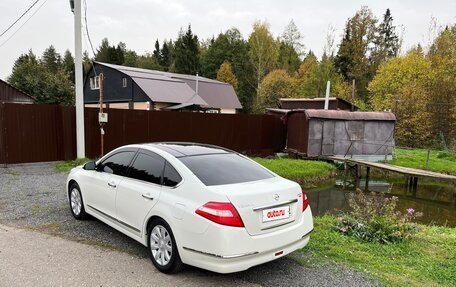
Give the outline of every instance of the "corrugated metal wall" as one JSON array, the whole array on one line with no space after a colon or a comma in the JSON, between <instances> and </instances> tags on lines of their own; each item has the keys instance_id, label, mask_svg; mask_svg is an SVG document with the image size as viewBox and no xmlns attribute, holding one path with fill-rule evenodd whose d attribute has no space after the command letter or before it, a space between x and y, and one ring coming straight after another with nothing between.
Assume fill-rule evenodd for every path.
<instances>
[{"instance_id":1,"label":"corrugated metal wall","mask_svg":"<svg viewBox=\"0 0 456 287\"><path fill-rule=\"evenodd\" d=\"M283 150L285 145L285 127L279 117L267 115L219 114L182 112L166 112L110 109L109 114L109 123L104 127L105 133L105 150L108 151L120 146L133 143L164 141L185 141L219 145L248 155L269 155ZM99 128L97 124L98 114L98 109L86 109L86 154L90 157L97 157L100 152Z\"/></svg>"},{"instance_id":2,"label":"corrugated metal wall","mask_svg":"<svg viewBox=\"0 0 456 287\"><path fill-rule=\"evenodd\" d=\"M368 120L332 119L306 118L305 113L294 113L287 118L288 134L287 149L292 152L298 153L307 157L330 156L352 156L370 158L384 158L385 154L391 156L394 137L395 122L390 120Z\"/></svg>"},{"instance_id":3,"label":"corrugated metal wall","mask_svg":"<svg viewBox=\"0 0 456 287\"><path fill-rule=\"evenodd\" d=\"M160 141L187 141L219 145L228 148L250 155L269 155L283 150L285 146L285 135L286 129L279 117L268 115L243 115L211 114L180 112L166 112L110 109L108 113L109 121L105 128L105 152L126 144ZM75 107L67 107L48 105L0 104L0 163L18 163L75 159L76 155L75 136ZM98 109L85 108L86 157L94 158L100 156L100 132L98 122Z\"/></svg>"},{"instance_id":4,"label":"corrugated metal wall","mask_svg":"<svg viewBox=\"0 0 456 287\"><path fill-rule=\"evenodd\" d=\"M74 130L75 122L75 109L70 107L47 105L14 104L9 103L0 105L1 116L0 117L1 134L0 151L0 163L15 163L49 161L64 160L73 159L75 154L75 134Z\"/></svg>"}]
</instances>

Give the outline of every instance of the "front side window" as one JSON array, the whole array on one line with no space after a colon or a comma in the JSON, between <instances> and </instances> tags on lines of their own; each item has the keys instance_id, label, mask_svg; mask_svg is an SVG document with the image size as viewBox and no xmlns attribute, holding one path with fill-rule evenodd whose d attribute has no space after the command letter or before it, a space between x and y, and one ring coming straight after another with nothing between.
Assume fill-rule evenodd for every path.
<instances>
[{"instance_id":1,"label":"front side window","mask_svg":"<svg viewBox=\"0 0 456 287\"><path fill-rule=\"evenodd\" d=\"M96 77L91 77L90 80L90 86L91 90L95 90L100 88L100 77L98 76L94 76Z\"/></svg>"},{"instance_id":2,"label":"front side window","mask_svg":"<svg viewBox=\"0 0 456 287\"><path fill-rule=\"evenodd\" d=\"M122 78L122 87L125 87L123 88L127 87L127 80L124 76L124 78Z\"/></svg>"},{"instance_id":3,"label":"front side window","mask_svg":"<svg viewBox=\"0 0 456 287\"><path fill-rule=\"evenodd\" d=\"M165 160L157 155L158 156L154 156L147 154L139 153L132 166L128 175L128 177L143 181L152 183L157 184L162 184L162 179L165 162Z\"/></svg>"},{"instance_id":4,"label":"front side window","mask_svg":"<svg viewBox=\"0 0 456 287\"><path fill-rule=\"evenodd\" d=\"M172 165L167 162L166 161L163 179L163 185L170 187L173 187L179 184L182 180L181 176L179 174Z\"/></svg>"},{"instance_id":5,"label":"front side window","mask_svg":"<svg viewBox=\"0 0 456 287\"><path fill-rule=\"evenodd\" d=\"M272 173L253 162L245 158L233 153L227 153L223 154L211 154L191 156L177 158L183 163L207 186L221 185L228 184L233 184L261 180L274 177Z\"/></svg>"},{"instance_id":6,"label":"front side window","mask_svg":"<svg viewBox=\"0 0 456 287\"><path fill-rule=\"evenodd\" d=\"M123 152L119 152L111 156L106 159L100 164L97 166L97 170L115 174L116 175L124 176L126 174L128 167L132 160L135 154L135 152L131 151L127 151Z\"/></svg>"}]
</instances>

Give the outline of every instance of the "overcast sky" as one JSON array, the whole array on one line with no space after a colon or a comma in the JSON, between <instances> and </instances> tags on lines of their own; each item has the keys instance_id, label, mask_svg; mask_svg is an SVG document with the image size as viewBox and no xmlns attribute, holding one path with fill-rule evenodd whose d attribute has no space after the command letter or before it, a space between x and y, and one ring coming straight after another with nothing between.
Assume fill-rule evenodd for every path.
<instances>
[{"instance_id":1,"label":"overcast sky","mask_svg":"<svg viewBox=\"0 0 456 287\"><path fill-rule=\"evenodd\" d=\"M290 20L294 20L304 37L303 41L307 49L311 49L320 55L326 42L326 36L329 26L335 27L336 43L338 45L346 20L350 17L363 5L369 6L377 18L381 18L387 8L391 9L395 25L403 27L404 51L419 42L426 45L429 40L429 25L432 17L436 18L439 25L456 24L456 0L443 0L439 1L419 0L346 1L334 0L307 1L291 0L234 0L228 1L204 0L87 0L88 9L87 16L92 40L96 49L104 36L112 43L125 42L127 47L141 53L153 50L155 39L175 38L180 28L191 24L194 32L202 39L208 38L234 26L240 30L244 37L248 37L253 21L267 19L275 36L280 35ZM73 19L68 0L42 0L12 29L0 38L0 78L5 79L11 72L12 65L17 57L31 49L39 55L52 43L61 54L67 49L74 51L73 30ZM35 0L0 0L0 34L32 4ZM34 16L17 31L20 26L43 4ZM83 40L83 49L87 49L87 42Z\"/></svg>"}]
</instances>

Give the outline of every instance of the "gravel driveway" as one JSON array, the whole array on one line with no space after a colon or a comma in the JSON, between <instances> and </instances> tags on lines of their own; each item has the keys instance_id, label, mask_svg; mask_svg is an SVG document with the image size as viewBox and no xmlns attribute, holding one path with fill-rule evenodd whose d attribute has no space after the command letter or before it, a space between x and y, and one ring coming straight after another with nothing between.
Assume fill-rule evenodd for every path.
<instances>
[{"instance_id":1,"label":"gravel driveway","mask_svg":"<svg viewBox=\"0 0 456 287\"><path fill-rule=\"evenodd\" d=\"M7 225L30 229L107 249L126 252L142 259L147 256L146 248L132 239L120 233L95 219L91 219L84 221L78 221L73 218L70 212L64 190L67 174L55 172L55 163L33 163L35 164L12 165L7 168L0 168L0 223ZM265 286L370 286L378 284L365 278L359 273L344 267L320 267L312 268L302 267L288 256L278 260L252 268L246 271L223 276ZM211 284L211 278L219 275L196 268L189 267L183 272L196 276L207 279L207 284Z\"/></svg>"}]
</instances>

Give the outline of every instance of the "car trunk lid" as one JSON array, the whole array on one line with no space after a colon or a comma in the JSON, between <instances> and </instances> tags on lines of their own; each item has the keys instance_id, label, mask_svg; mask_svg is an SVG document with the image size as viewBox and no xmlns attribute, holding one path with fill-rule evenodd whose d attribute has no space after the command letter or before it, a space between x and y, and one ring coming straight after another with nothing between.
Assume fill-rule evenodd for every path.
<instances>
[{"instance_id":1,"label":"car trunk lid","mask_svg":"<svg viewBox=\"0 0 456 287\"><path fill-rule=\"evenodd\" d=\"M278 177L269 179L245 183L215 186L210 186L209 190L226 195L228 200L234 205L243 221L247 232L251 235L258 235L276 231L296 223L300 220L302 204L302 192L300 188L296 183Z\"/></svg>"}]
</instances>

